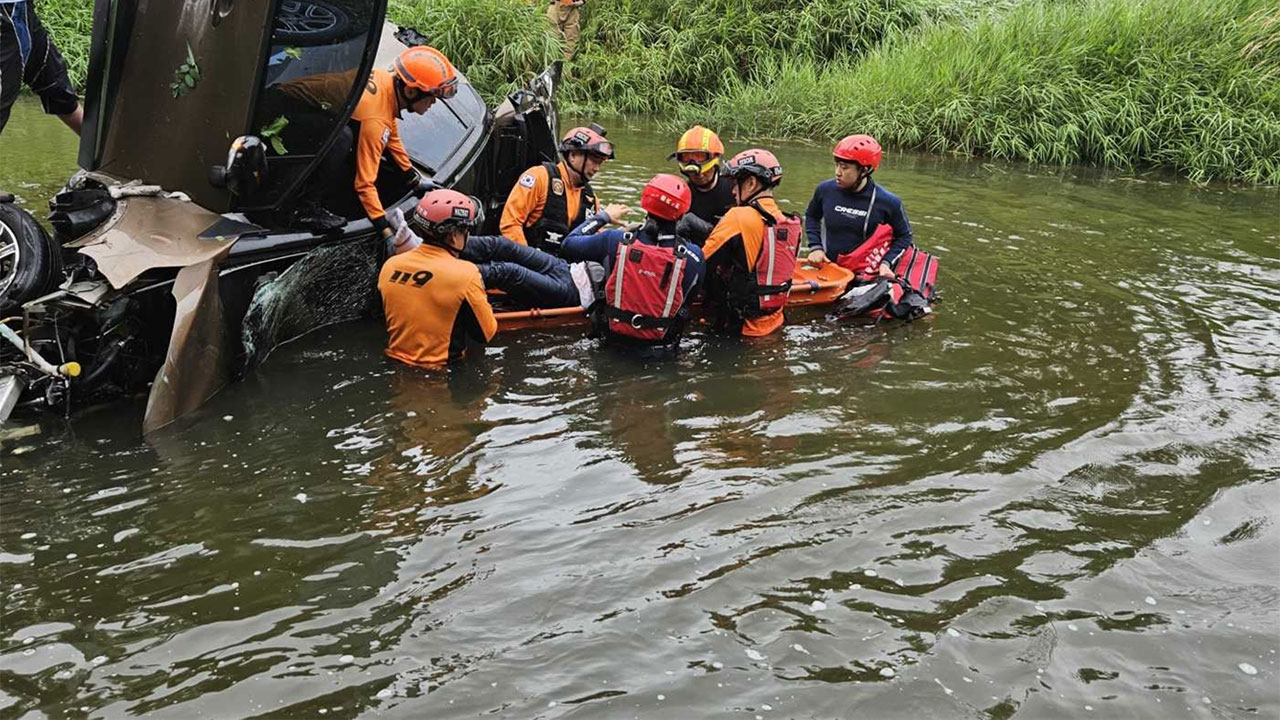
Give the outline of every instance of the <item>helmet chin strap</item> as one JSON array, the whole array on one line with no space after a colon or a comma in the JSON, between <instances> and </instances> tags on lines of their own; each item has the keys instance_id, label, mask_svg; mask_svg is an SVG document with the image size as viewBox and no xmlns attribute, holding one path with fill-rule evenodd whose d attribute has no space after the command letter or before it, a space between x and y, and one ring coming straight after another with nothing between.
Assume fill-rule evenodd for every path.
<instances>
[{"instance_id":1,"label":"helmet chin strap","mask_svg":"<svg viewBox=\"0 0 1280 720\"><path fill-rule=\"evenodd\" d=\"M740 200L739 205L743 206L747 206L755 202L757 198L770 189L769 187L765 186L763 182L753 176L751 176L761 187L750 196ZM741 179L735 179L739 196L741 197L742 193L742 186L745 181L745 177Z\"/></svg>"},{"instance_id":2,"label":"helmet chin strap","mask_svg":"<svg viewBox=\"0 0 1280 720\"><path fill-rule=\"evenodd\" d=\"M582 158L581 163L581 167L574 167L569 159L568 154L566 154L565 163L568 168L572 170L577 177L577 182L573 183L580 187L586 183L587 179L585 172L585 168L587 160L587 152L579 152Z\"/></svg>"},{"instance_id":3,"label":"helmet chin strap","mask_svg":"<svg viewBox=\"0 0 1280 720\"><path fill-rule=\"evenodd\" d=\"M855 192L860 191L865 187L871 176L874 171L875 170L861 166L860 169L853 187Z\"/></svg>"}]
</instances>

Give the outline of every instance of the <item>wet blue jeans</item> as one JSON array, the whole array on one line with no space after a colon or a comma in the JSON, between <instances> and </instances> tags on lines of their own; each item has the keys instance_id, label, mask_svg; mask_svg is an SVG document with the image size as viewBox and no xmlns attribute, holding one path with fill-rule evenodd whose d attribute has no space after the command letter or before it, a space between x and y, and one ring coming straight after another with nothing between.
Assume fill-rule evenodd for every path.
<instances>
[{"instance_id":1,"label":"wet blue jeans","mask_svg":"<svg viewBox=\"0 0 1280 720\"><path fill-rule=\"evenodd\" d=\"M564 260L539 250L516 243L502 236L474 236L469 238L460 258L476 264L480 270L486 288L501 290L522 306L544 308L568 307L580 305L580 297L571 275L569 264Z\"/></svg>"}]
</instances>

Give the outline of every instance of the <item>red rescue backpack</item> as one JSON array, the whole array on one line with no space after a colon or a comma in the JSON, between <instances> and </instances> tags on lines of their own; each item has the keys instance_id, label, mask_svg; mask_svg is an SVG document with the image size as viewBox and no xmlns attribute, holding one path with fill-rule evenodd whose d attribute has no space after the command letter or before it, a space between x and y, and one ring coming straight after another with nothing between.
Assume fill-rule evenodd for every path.
<instances>
[{"instance_id":1,"label":"red rescue backpack","mask_svg":"<svg viewBox=\"0 0 1280 720\"><path fill-rule=\"evenodd\" d=\"M891 246L893 237L893 229L891 225L883 223L878 225L872 233L864 242L851 252L839 256L835 259L836 264L854 273L857 280L861 281L869 279L877 275L879 266Z\"/></svg>"},{"instance_id":2,"label":"red rescue backpack","mask_svg":"<svg viewBox=\"0 0 1280 720\"><path fill-rule=\"evenodd\" d=\"M688 313L684 305L684 278L688 263L687 251L682 243L672 248L629 241L619 244L605 284L603 303L605 329L613 334L633 339L657 343L668 337L668 332L682 327Z\"/></svg>"},{"instance_id":3,"label":"red rescue backpack","mask_svg":"<svg viewBox=\"0 0 1280 720\"><path fill-rule=\"evenodd\" d=\"M927 302L932 303L937 300L936 281L938 262L937 258L912 245L905 250L894 265L894 273L913 291L920 294ZM893 301L898 302L906 289L895 283Z\"/></svg>"},{"instance_id":4,"label":"red rescue backpack","mask_svg":"<svg viewBox=\"0 0 1280 720\"><path fill-rule=\"evenodd\" d=\"M786 213L781 221L763 212L766 226L765 236L755 267L755 291L758 301L758 308L761 315L766 315L782 309L787 301L797 263L800 241L804 234L800 218Z\"/></svg>"}]
</instances>

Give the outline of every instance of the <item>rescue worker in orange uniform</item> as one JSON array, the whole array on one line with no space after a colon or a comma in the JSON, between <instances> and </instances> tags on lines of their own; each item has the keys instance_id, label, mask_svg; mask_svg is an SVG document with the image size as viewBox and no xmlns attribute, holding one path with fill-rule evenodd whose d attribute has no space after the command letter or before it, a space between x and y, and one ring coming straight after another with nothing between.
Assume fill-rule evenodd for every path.
<instances>
[{"instance_id":1,"label":"rescue worker in orange uniform","mask_svg":"<svg viewBox=\"0 0 1280 720\"><path fill-rule=\"evenodd\" d=\"M593 124L588 127L573 128L564 137L559 147L562 160L558 165L547 162L529 169L522 174L508 196L500 222L500 232L512 241L558 255L562 241L570 231L601 211L597 197L589 182L598 172L603 162L614 158L614 147L605 137L605 129ZM615 223L631 210L625 206L613 204L603 209Z\"/></svg>"},{"instance_id":2,"label":"rescue worker in orange uniform","mask_svg":"<svg viewBox=\"0 0 1280 720\"><path fill-rule=\"evenodd\" d=\"M469 233L478 221L478 210L470 197L452 190L438 189L428 193L422 198L408 222L423 241L417 248L391 257L382 267L378 280L389 336L387 356L415 366L434 367L463 356L469 345L487 343L498 330L479 267L458 257L465 248Z\"/></svg>"},{"instance_id":3,"label":"rescue worker in orange uniform","mask_svg":"<svg viewBox=\"0 0 1280 720\"><path fill-rule=\"evenodd\" d=\"M377 188L379 172L385 155L406 175L406 179L416 185L418 176L402 143L396 120L405 111L416 114L426 113L437 99L449 99L457 93L458 79L452 63L439 51L432 47L418 46L403 51L395 60L393 71L374 69L350 121L355 141L355 172L354 187L364 212L385 239L395 234L386 216Z\"/></svg>"},{"instance_id":4,"label":"rescue worker in orange uniform","mask_svg":"<svg viewBox=\"0 0 1280 720\"><path fill-rule=\"evenodd\" d=\"M711 232L703 248L707 266L706 296L716 329L740 332L744 337L763 337L776 331L784 325L783 311L794 271L803 229L799 217L782 213L774 198L774 189L782 179L782 169L775 155L763 148L742 151L727 162L723 171L734 181L733 191L737 206L729 210Z\"/></svg>"}]
</instances>

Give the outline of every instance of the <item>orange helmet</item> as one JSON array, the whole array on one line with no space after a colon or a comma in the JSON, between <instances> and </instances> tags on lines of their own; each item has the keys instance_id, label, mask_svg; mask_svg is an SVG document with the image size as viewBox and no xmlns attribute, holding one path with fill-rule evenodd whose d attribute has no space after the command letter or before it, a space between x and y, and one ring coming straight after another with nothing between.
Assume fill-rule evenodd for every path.
<instances>
[{"instance_id":1,"label":"orange helmet","mask_svg":"<svg viewBox=\"0 0 1280 720\"><path fill-rule=\"evenodd\" d=\"M779 162L775 155L769 151L757 148L743 151L737 154L726 163L726 174L737 179L748 175L757 177L767 189L775 186L781 181L783 172Z\"/></svg>"},{"instance_id":2,"label":"orange helmet","mask_svg":"<svg viewBox=\"0 0 1280 720\"><path fill-rule=\"evenodd\" d=\"M676 150L667 159L677 159L682 173L691 174L701 174L709 171L719 164L721 158L724 153L724 146L716 134L703 126L695 125L683 134L678 141ZM706 154L709 158L702 162L679 162L679 155L694 153Z\"/></svg>"},{"instance_id":3,"label":"orange helmet","mask_svg":"<svg viewBox=\"0 0 1280 720\"><path fill-rule=\"evenodd\" d=\"M559 148L561 153L576 151L602 156L608 159L615 159L613 144L606 139L604 129L598 125L593 124L587 127L576 127L568 131L563 138Z\"/></svg>"},{"instance_id":4,"label":"orange helmet","mask_svg":"<svg viewBox=\"0 0 1280 720\"><path fill-rule=\"evenodd\" d=\"M415 88L429 95L445 99L452 97L457 93L458 79L455 68L445 55L435 48L427 46L417 46L404 50L394 61L394 73L406 86Z\"/></svg>"}]
</instances>

